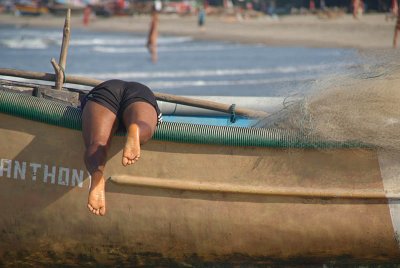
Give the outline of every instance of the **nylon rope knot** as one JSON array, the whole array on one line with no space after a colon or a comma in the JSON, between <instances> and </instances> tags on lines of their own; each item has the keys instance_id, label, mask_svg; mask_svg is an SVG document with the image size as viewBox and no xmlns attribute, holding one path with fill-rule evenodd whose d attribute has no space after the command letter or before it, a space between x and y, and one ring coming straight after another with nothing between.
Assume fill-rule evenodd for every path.
<instances>
[{"instance_id":1,"label":"nylon rope knot","mask_svg":"<svg viewBox=\"0 0 400 268\"><path fill-rule=\"evenodd\" d=\"M230 117L230 121L231 123L235 123L237 119L236 115L235 110L236 105L234 104L233 104L229 107Z\"/></svg>"}]
</instances>

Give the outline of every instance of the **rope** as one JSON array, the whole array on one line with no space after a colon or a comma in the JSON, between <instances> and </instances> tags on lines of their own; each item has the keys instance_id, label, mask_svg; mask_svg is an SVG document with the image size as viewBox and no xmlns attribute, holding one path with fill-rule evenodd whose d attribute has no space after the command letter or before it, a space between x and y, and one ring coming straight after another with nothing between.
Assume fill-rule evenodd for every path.
<instances>
[{"instance_id":1,"label":"rope","mask_svg":"<svg viewBox=\"0 0 400 268\"><path fill-rule=\"evenodd\" d=\"M235 123L237 119L235 111L236 106L237 105L233 104L229 107L230 115L230 121L231 123Z\"/></svg>"}]
</instances>

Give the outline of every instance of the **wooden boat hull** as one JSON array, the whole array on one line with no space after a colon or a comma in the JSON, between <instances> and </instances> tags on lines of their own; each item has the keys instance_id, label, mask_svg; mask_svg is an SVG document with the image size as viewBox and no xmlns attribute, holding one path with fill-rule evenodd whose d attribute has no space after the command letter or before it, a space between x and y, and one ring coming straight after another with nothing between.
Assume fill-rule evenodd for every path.
<instances>
[{"instance_id":1,"label":"wooden boat hull","mask_svg":"<svg viewBox=\"0 0 400 268\"><path fill-rule=\"evenodd\" d=\"M57 261L61 264L92 264L123 263L131 265L147 264L168 265L220 263L228 264L307 263L363 263L367 262L394 263L399 261L398 233L400 229L399 182L400 166L398 154L369 149L318 143L304 143L295 136L278 131L235 127L222 127L177 123L164 123L159 126L155 138L143 147L140 162L126 168L121 165L121 150L124 140L122 136L114 136L105 175L109 179L106 186L107 213L105 217L94 216L86 209L89 179L83 163L83 144L80 129L80 112L70 106L41 98L0 91L0 264L27 261L43 264Z\"/></svg>"},{"instance_id":2,"label":"wooden boat hull","mask_svg":"<svg viewBox=\"0 0 400 268\"><path fill-rule=\"evenodd\" d=\"M116 261L168 263L202 263L215 262L230 263L307 262L311 263L332 261L355 262L396 262L400 256L396 227L390 202L384 199L314 198L174 190L143 187L131 187L107 182L107 215L103 217L92 216L87 210L86 205L89 180L82 161L83 147L80 131L54 126L0 113L0 156L1 160L0 217L0 259L11 258L13 252L24 252L30 256L47 256L51 254L67 262L82 260L103 263ZM380 161L376 151L365 149L352 150L346 149L316 150L310 149L281 149L254 147L238 147L218 145L190 144L154 140L144 146L141 161L131 167L125 168L120 165L123 137L114 137L106 176L139 176L211 183L227 183L235 185L252 185L256 187L295 187L329 189L373 189L385 192L382 172L391 160Z\"/></svg>"}]
</instances>

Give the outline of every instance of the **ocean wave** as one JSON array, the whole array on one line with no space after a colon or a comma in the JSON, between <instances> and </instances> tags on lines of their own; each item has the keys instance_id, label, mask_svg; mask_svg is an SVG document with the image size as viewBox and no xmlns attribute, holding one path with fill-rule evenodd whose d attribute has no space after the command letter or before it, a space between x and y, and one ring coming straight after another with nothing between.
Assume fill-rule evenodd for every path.
<instances>
[{"instance_id":1,"label":"ocean wave","mask_svg":"<svg viewBox=\"0 0 400 268\"><path fill-rule=\"evenodd\" d=\"M311 76L304 76L295 78L291 77L276 78L266 79L257 79L235 80L230 80L216 81L204 80L168 81L164 81L150 82L146 84L151 88L159 88L164 89L173 88L196 87L205 87L234 86L259 85L271 84L273 83L296 82L300 82L311 81L316 79L315 75Z\"/></svg>"},{"instance_id":2,"label":"ocean wave","mask_svg":"<svg viewBox=\"0 0 400 268\"><path fill-rule=\"evenodd\" d=\"M214 51L231 49L235 49L239 47L234 45L229 46L219 45L193 45L191 46L181 46L165 47L159 46L157 50L160 52L187 52L208 51ZM93 51L104 53L116 54L129 53L148 53L148 50L144 46L145 43L142 43L143 47L111 47L97 46L93 47Z\"/></svg>"},{"instance_id":3,"label":"ocean wave","mask_svg":"<svg viewBox=\"0 0 400 268\"><path fill-rule=\"evenodd\" d=\"M17 37L6 37L0 38L0 44L9 48L16 49L26 48L27 49L45 49L52 45L61 45L62 41L62 36L57 36L50 34L43 35L39 37L33 36L31 32L29 35L22 34ZM94 46L94 51L98 50L101 51L104 47L105 52L112 53L120 52L120 48L114 47L109 48L106 46L139 46L143 47L147 40L144 38L115 39L107 38L95 38L71 39L69 43L70 46ZM190 37L165 37L159 39L158 43L161 45L176 44L192 41ZM146 51L140 48L138 52ZM122 51L126 50L122 47ZM130 48L134 50L135 52L135 48ZM127 50L127 52L133 52L128 50Z\"/></svg>"},{"instance_id":4,"label":"ocean wave","mask_svg":"<svg viewBox=\"0 0 400 268\"><path fill-rule=\"evenodd\" d=\"M121 38L122 39L114 38L113 39L103 38L84 39L76 40L71 40L70 45L79 46L125 46L129 45L136 46L143 46L146 42L146 37L139 37L137 38L125 38L127 39ZM175 44L189 42L193 39L189 37L161 37L157 40L159 44Z\"/></svg>"},{"instance_id":5,"label":"ocean wave","mask_svg":"<svg viewBox=\"0 0 400 268\"><path fill-rule=\"evenodd\" d=\"M152 78L170 78L193 77L215 77L226 76L249 75L274 74L274 73L281 74L285 74L305 72L313 71L320 72L330 69L334 67L345 67L348 65L342 64L338 64L334 66L331 64L320 64L316 65L285 66L267 68L239 69L227 69L205 70L174 71L166 72L129 72L107 73L78 73L74 75L93 77L98 77L110 79L126 79L131 78L135 79Z\"/></svg>"},{"instance_id":6,"label":"ocean wave","mask_svg":"<svg viewBox=\"0 0 400 268\"><path fill-rule=\"evenodd\" d=\"M41 50L48 48L49 45L53 43L52 40L46 39L36 38L31 38L27 39L23 38L19 38L17 39L10 39L0 40L0 44L8 48L17 49L43 49Z\"/></svg>"}]
</instances>

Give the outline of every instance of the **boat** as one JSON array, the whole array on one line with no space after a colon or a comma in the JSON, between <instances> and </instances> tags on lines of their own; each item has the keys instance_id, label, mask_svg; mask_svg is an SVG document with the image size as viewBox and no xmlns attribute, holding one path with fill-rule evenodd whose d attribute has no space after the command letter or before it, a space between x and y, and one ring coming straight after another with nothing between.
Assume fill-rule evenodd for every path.
<instances>
[{"instance_id":1,"label":"boat","mask_svg":"<svg viewBox=\"0 0 400 268\"><path fill-rule=\"evenodd\" d=\"M47 6L50 13L56 16L65 16L65 15L69 9L71 13L71 15L78 16L83 14L85 8L85 4L82 1L78 0L53 0L55 1L50 1L48 5Z\"/></svg>"},{"instance_id":2,"label":"boat","mask_svg":"<svg viewBox=\"0 0 400 268\"><path fill-rule=\"evenodd\" d=\"M77 106L84 93L75 85L92 86L98 84L98 80L68 76L61 79L68 85L56 90L53 85L36 82L40 80L55 81L58 75L6 69L0 69L0 75L10 77L0 79L0 265L43 265L86 266L228 267L235 266L246 267L327 265L331 266L354 265L396 265L400 259L399 239L400 221L399 190L400 158L398 154L381 150L357 142L343 143L321 140L293 130L259 127L266 116L265 112L241 107L241 103L220 103L155 93L161 107L167 102L176 106L170 112L164 107L165 121L159 125L152 140L143 146L139 163L125 168L120 164L125 133L119 133L114 137L105 173L106 185L107 215L102 217L93 216L86 207L90 178L83 162L84 149L81 130L81 115ZM219 113L203 113L185 108L179 113L182 105L215 111Z\"/></svg>"},{"instance_id":3,"label":"boat","mask_svg":"<svg viewBox=\"0 0 400 268\"><path fill-rule=\"evenodd\" d=\"M19 1L15 3L15 13L19 15L26 16L38 16L46 14L49 12L48 8L40 3L40 1Z\"/></svg>"},{"instance_id":4,"label":"boat","mask_svg":"<svg viewBox=\"0 0 400 268\"><path fill-rule=\"evenodd\" d=\"M64 16L68 9L70 9L72 13L72 15L78 16L83 14L85 6L74 6L58 4L53 4L55 5L49 5L48 8L49 12L54 15L57 16Z\"/></svg>"},{"instance_id":5,"label":"boat","mask_svg":"<svg viewBox=\"0 0 400 268\"><path fill-rule=\"evenodd\" d=\"M353 149L352 145L321 143L285 130L256 128L249 126L224 126L217 120L212 121L214 125L204 123L204 116L189 116L189 122L181 122L186 115L170 115L158 128L152 141L142 147L142 159L132 167L124 168L120 164L124 138L121 134L115 137L106 170L108 215L103 218L92 216L86 208L89 180L82 158L84 148L81 138L80 113L76 105L82 92L78 90L59 91L33 83L0 80L0 178L1 182L0 251L3 261L13 252L23 252L27 256L44 256L50 253L66 262L78 261L80 257L98 263L120 261L135 263L188 263L192 264L225 263L237 265L279 263L342 263L367 262L392 263L398 261L400 255L398 241L398 186L399 160L398 156L368 148ZM232 115L226 115L224 121L229 121Z\"/></svg>"}]
</instances>

